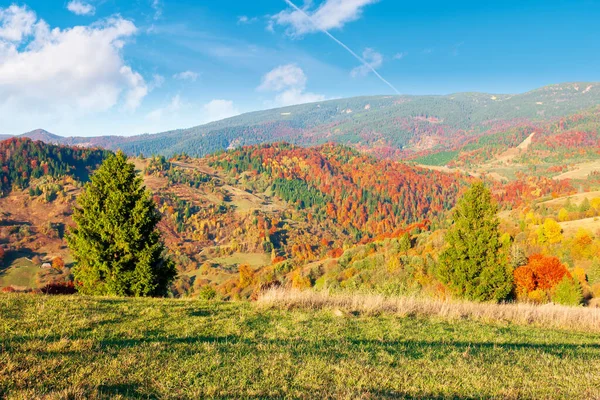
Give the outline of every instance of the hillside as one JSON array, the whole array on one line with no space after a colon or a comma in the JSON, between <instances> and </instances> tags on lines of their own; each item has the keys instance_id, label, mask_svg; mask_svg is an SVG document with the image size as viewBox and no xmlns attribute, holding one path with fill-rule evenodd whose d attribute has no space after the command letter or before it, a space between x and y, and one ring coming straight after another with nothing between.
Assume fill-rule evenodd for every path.
<instances>
[{"instance_id":1,"label":"hillside","mask_svg":"<svg viewBox=\"0 0 600 400\"><path fill-rule=\"evenodd\" d=\"M398 237L408 232L421 230L440 223L445 212L452 207L460 190L466 186L468 180L458 174L431 173L427 170L363 155L347 147L328 145L312 148L300 148L285 143L240 149L202 159L180 156L170 160L159 157L147 159L133 159L163 216L160 228L179 268L180 278L176 285L178 294L193 293L206 285L215 286L223 296L249 296L261 282L276 279L292 279L291 274L303 265L325 258L338 257L346 247L365 241ZM0 242L6 250L5 267L0 276L0 286L37 286L46 282L38 265L60 256L69 265L70 257L65 247L64 234L71 222L70 216L81 187L77 168L67 168L65 148L22 139L12 139L0 144L5 149L8 177L15 175L10 171L21 171L5 197L0 199ZM248 265L253 274L275 264L278 271L271 276L266 271L261 278L241 290L236 284L241 266ZM105 153L74 148L75 153L101 155ZM49 166L37 174L37 165Z\"/></svg>"},{"instance_id":2,"label":"hillside","mask_svg":"<svg viewBox=\"0 0 600 400\"><path fill-rule=\"evenodd\" d=\"M459 167L450 172L433 171L403 163L379 159L344 146L330 144L306 148L283 143L244 147L199 158L179 155L171 159L162 157L132 158L163 217L159 227L180 274L172 289L176 296L202 296L206 291L226 299L249 298L263 285L273 285L336 290L366 290L392 294L424 294L443 298L447 293L436 277L437 259L444 246L444 231L451 223L448 212L465 189L475 179ZM15 161L7 171L22 171L17 177L29 176L0 199L0 244L6 252L0 272L0 287L39 287L49 282L68 278L71 260L64 238L81 184L75 169L59 167L39 176L26 169L40 164L23 149L55 157L46 164L60 166L58 155L65 151L95 154L95 150L71 149L20 139L12 139L3 144ZM569 205L562 211L547 200L600 188L600 182L590 178L576 183L533 174L526 169L507 182L481 174L498 202L507 247L516 248L522 259L541 252L558 256L570 271L578 271L588 303L600 296L600 264L595 263L593 256L600 243L595 232L580 232L572 226L595 226L595 218L600 215L600 201L590 192L587 206ZM556 242L546 243L543 223L549 217L565 225L565 233ZM66 263L66 268L43 270L39 265L58 258ZM537 147L533 139L527 150ZM84 169L89 174L93 163Z\"/></svg>"},{"instance_id":3,"label":"hillside","mask_svg":"<svg viewBox=\"0 0 600 400\"><path fill-rule=\"evenodd\" d=\"M79 137L58 139L53 136L50 140L70 145L99 146L114 150L119 148L131 155L146 154L171 155L184 152L194 156L202 156L217 151L239 146L281 141L307 146L335 142L371 152L381 157L410 158L432 150L455 148L489 131L496 131L500 128L549 121L600 105L600 83L566 83L548 86L522 94L508 95L477 93L461 93L442 96L375 96L333 100L249 113L200 126L160 133L127 137L109 136L91 138Z\"/></svg>"},{"instance_id":4,"label":"hillside","mask_svg":"<svg viewBox=\"0 0 600 400\"><path fill-rule=\"evenodd\" d=\"M14 138L0 142L0 191L5 194L15 188L25 189L30 187L31 180L44 177L55 178L69 175L80 181L86 181L91 171L96 168L109 153L108 151L93 149L75 148L50 144L25 138Z\"/></svg>"},{"instance_id":5,"label":"hillside","mask_svg":"<svg viewBox=\"0 0 600 400\"><path fill-rule=\"evenodd\" d=\"M598 331L578 331L575 318L598 321L597 310L529 307L520 310L523 321L536 319L540 315L565 317L569 326L561 329L502 321L502 306L472 305L485 314L486 323L476 318L413 314L407 309L396 312L362 312L360 307L349 309L325 306L317 309L264 305L253 303L163 299L128 299L0 294L0 313L4 328L0 332L0 397L9 399L41 397L48 398L124 399L137 398L400 398L436 399L447 398L553 398L587 399L600 397L600 356ZM443 303L447 314L456 307L451 303Z\"/></svg>"}]
</instances>

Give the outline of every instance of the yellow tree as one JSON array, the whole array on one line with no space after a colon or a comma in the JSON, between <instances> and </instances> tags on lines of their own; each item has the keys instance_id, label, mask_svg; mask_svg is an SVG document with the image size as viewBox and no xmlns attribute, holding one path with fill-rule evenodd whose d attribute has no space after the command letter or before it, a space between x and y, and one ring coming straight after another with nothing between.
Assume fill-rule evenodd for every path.
<instances>
[{"instance_id":1,"label":"yellow tree","mask_svg":"<svg viewBox=\"0 0 600 400\"><path fill-rule=\"evenodd\" d=\"M248 286L253 282L254 278L254 272L250 266L246 264L242 264L239 268L239 286L240 288L244 288Z\"/></svg>"},{"instance_id":2,"label":"yellow tree","mask_svg":"<svg viewBox=\"0 0 600 400\"><path fill-rule=\"evenodd\" d=\"M558 243L562 241L562 229L560 225L553 219L548 218L544 221L543 228L543 233L545 238L548 243L553 244Z\"/></svg>"},{"instance_id":3,"label":"yellow tree","mask_svg":"<svg viewBox=\"0 0 600 400\"><path fill-rule=\"evenodd\" d=\"M569 217L569 213L568 212L565 208L561 208L559 211L558 216L558 220L562 222L565 221L567 221Z\"/></svg>"}]
</instances>

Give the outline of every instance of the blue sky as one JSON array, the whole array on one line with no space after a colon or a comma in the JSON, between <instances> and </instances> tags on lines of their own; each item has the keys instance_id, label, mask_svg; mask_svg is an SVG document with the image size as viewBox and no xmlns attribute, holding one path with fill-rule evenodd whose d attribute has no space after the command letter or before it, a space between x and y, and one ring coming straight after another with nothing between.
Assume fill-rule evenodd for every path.
<instances>
[{"instance_id":1,"label":"blue sky","mask_svg":"<svg viewBox=\"0 0 600 400\"><path fill-rule=\"evenodd\" d=\"M192 126L248 111L331 98L383 94L442 94L465 91L500 93L522 92L547 84L571 81L599 81L600 1L486 1L314 0L310 2L293 2L299 9L284 0L239 1L99 0L30 0L16 3L0 2L0 133L17 134L40 127L62 135L138 134Z\"/></svg>"}]
</instances>

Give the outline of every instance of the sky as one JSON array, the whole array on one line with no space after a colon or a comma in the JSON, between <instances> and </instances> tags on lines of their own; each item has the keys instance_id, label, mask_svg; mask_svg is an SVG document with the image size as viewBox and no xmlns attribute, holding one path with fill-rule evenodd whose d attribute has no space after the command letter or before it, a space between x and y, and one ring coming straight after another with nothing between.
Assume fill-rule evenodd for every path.
<instances>
[{"instance_id":1,"label":"sky","mask_svg":"<svg viewBox=\"0 0 600 400\"><path fill-rule=\"evenodd\" d=\"M14 3L0 0L0 134L18 134L39 128L65 136L130 135L190 127L255 110L351 96L397 94L445 94L457 92L520 93L553 83L600 80L600 1L507 0L497 1L307 0L216 1L212 0L26 0Z\"/></svg>"}]
</instances>

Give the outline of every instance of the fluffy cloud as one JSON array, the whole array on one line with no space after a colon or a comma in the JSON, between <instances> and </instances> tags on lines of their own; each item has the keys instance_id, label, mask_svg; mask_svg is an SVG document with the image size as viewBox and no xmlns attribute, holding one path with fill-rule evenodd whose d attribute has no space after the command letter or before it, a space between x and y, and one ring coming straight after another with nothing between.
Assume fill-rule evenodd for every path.
<instances>
[{"instance_id":1,"label":"fluffy cloud","mask_svg":"<svg viewBox=\"0 0 600 400\"><path fill-rule=\"evenodd\" d=\"M325 96L308 92L305 91L307 80L306 76L303 70L295 64L287 64L275 68L262 77L261 85L258 88L259 91L265 91L278 92L273 103L269 105L278 106L284 106L321 101L325 99Z\"/></svg>"},{"instance_id":2,"label":"fluffy cloud","mask_svg":"<svg viewBox=\"0 0 600 400\"><path fill-rule=\"evenodd\" d=\"M10 7L4 9L0 8L0 41L2 47L1 50L8 46L8 43L1 43L4 42L14 42L19 43L27 36L32 35L37 18L34 12L24 7L19 7L15 5L11 5Z\"/></svg>"},{"instance_id":3,"label":"fluffy cloud","mask_svg":"<svg viewBox=\"0 0 600 400\"><path fill-rule=\"evenodd\" d=\"M347 23L357 20L361 17L363 8L370 4L376 3L379 0L324 0L316 10L310 10L311 1L307 1L305 6L302 12L292 8L281 12L271 17L271 20L268 26L272 28L274 23L283 26L287 26L287 33L292 36L299 36L321 30L327 30L341 28Z\"/></svg>"},{"instance_id":4,"label":"fluffy cloud","mask_svg":"<svg viewBox=\"0 0 600 400\"><path fill-rule=\"evenodd\" d=\"M352 77L366 76L370 71L371 73L371 68L378 69L383 63L383 58L382 54L370 48L368 48L363 51L362 57L368 65L361 65L355 68L351 72Z\"/></svg>"},{"instance_id":5,"label":"fluffy cloud","mask_svg":"<svg viewBox=\"0 0 600 400\"><path fill-rule=\"evenodd\" d=\"M233 102L228 100L215 99L206 104L202 106L204 117L205 122L209 122L216 121L231 117L240 114L239 110L235 107Z\"/></svg>"},{"instance_id":6,"label":"fluffy cloud","mask_svg":"<svg viewBox=\"0 0 600 400\"><path fill-rule=\"evenodd\" d=\"M406 52L401 52L397 53L392 57L396 60L400 60L407 56L409 54Z\"/></svg>"},{"instance_id":7,"label":"fluffy cloud","mask_svg":"<svg viewBox=\"0 0 600 400\"><path fill-rule=\"evenodd\" d=\"M261 91L280 91L290 87L297 87L304 88L306 85L307 79L302 69L294 64L287 64L275 68L263 76L261 84L258 89Z\"/></svg>"},{"instance_id":8,"label":"fluffy cloud","mask_svg":"<svg viewBox=\"0 0 600 400\"><path fill-rule=\"evenodd\" d=\"M67 9L77 15L94 15L95 13L95 7L90 4L83 2L79 0L71 0L67 5Z\"/></svg>"},{"instance_id":9,"label":"fluffy cloud","mask_svg":"<svg viewBox=\"0 0 600 400\"><path fill-rule=\"evenodd\" d=\"M10 6L6 9L0 9L0 118L28 118L37 117L42 122L47 117L57 118L61 116L75 117L91 113L106 111L120 103L124 110L135 110L148 92L148 86L143 77L124 62L122 55L124 40L136 34L137 28L132 22L117 16L90 25L63 29L57 28L51 29L45 21L37 18L34 12L25 7Z\"/></svg>"},{"instance_id":10,"label":"fluffy cloud","mask_svg":"<svg viewBox=\"0 0 600 400\"><path fill-rule=\"evenodd\" d=\"M199 75L198 73L188 70L173 75L173 78L180 80L185 80L196 81Z\"/></svg>"}]
</instances>

